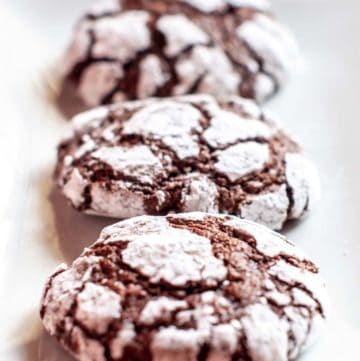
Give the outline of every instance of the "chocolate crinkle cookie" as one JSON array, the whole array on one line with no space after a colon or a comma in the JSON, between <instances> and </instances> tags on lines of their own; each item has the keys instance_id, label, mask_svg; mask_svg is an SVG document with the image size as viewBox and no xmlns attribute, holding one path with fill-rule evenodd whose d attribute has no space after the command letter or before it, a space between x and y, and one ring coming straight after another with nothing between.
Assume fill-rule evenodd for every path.
<instances>
[{"instance_id":1,"label":"chocolate crinkle cookie","mask_svg":"<svg viewBox=\"0 0 360 361\"><path fill-rule=\"evenodd\" d=\"M282 361L293 360L317 338L327 316L327 293L316 266L282 236L258 224L231 216L206 214L201 212L165 216L141 216L117 223L104 229L97 242L83 252L70 267L60 266L46 283L41 306L41 317L46 330L80 361L241 361Z\"/></svg>"},{"instance_id":2,"label":"chocolate crinkle cookie","mask_svg":"<svg viewBox=\"0 0 360 361\"><path fill-rule=\"evenodd\" d=\"M277 22L268 11L270 6L267 0L109 0L97 2L78 22L71 42L61 65L65 85L69 83L86 106L93 106L118 100L131 100L152 97L175 96L190 93L207 93L215 95L234 94L262 101L276 93L286 81L296 62L298 53L295 40L285 27Z\"/></svg>"},{"instance_id":3,"label":"chocolate crinkle cookie","mask_svg":"<svg viewBox=\"0 0 360 361\"><path fill-rule=\"evenodd\" d=\"M287 220L300 218L311 208L318 198L319 181L316 169L301 153L298 145L271 120L268 114L263 112L251 101L233 96L218 101L208 95L192 95L173 98L161 98L115 104L94 109L76 116L73 120L72 134L59 145L56 178L63 193L75 208L86 213L122 218L147 214L158 215L176 212L200 211L232 214L264 224L273 229L281 229Z\"/></svg>"}]
</instances>

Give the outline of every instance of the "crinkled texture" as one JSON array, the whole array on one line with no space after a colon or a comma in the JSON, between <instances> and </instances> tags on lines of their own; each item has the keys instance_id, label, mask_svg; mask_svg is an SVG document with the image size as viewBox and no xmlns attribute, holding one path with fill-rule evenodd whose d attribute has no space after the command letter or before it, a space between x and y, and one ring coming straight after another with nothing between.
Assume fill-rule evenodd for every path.
<instances>
[{"instance_id":1,"label":"crinkled texture","mask_svg":"<svg viewBox=\"0 0 360 361\"><path fill-rule=\"evenodd\" d=\"M118 7L115 0L100 0L91 7L77 24L71 41L62 62L65 83L71 83L77 94L86 106L90 106L122 100L131 100L158 96L165 97L190 93L206 93L215 95L236 94L261 101L265 100L275 94L286 82L296 65L298 55L296 43L289 31L272 17L268 0L152 0L118 0Z\"/></svg>"},{"instance_id":2,"label":"crinkled texture","mask_svg":"<svg viewBox=\"0 0 360 361\"><path fill-rule=\"evenodd\" d=\"M193 173L190 173L184 177L183 189L181 195L181 200L182 208L184 212L188 212L199 211L203 212L216 213L218 212L217 197L218 193L216 185L209 179L205 175Z\"/></svg>"},{"instance_id":3,"label":"crinkled texture","mask_svg":"<svg viewBox=\"0 0 360 361\"><path fill-rule=\"evenodd\" d=\"M291 70L294 65L294 58L296 58L297 50L297 46L293 38L289 34L285 32L282 26L272 19L262 14L256 14L254 18L241 24L236 31L239 38L243 39L246 43L258 56L263 62L264 74L273 76L281 84L286 80L286 76Z\"/></svg>"},{"instance_id":4,"label":"crinkled texture","mask_svg":"<svg viewBox=\"0 0 360 361\"><path fill-rule=\"evenodd\" d=\"M125 218L145 214L165 214L171 212L187 212L198 211L235 214L268 226L273 229L281 229L287 220L300 218L317 202L319 182L315 167L302 155L298 145L275 124L271 118L252 102L235 96L225 97L219 100L204 94L170 98L151 98L139 101L121 103L91 111L75 117L73 134L59 145L57 176L58 182L64 194L74 207L86 213Z\"/></svg>"},{"instance_id":5,"label":"crinkled texture","mask_svg":"<svg viewBox=\"0 0 360 361\"><path fill-rule=\"evenodd\" d=\"M157 22L157 30L161 32L165 36L167 45L164 51L166 56L172 57L176 56L180 53L185 49L194 45L210 43L210 39L208 35L185 16L180 14L178 15L165 15L160 18Z\"/></svg>"},{"instance_id":6,"label":"crinkled texture","mask_svg":"<svg viewBox=\"0 0 360 361\"><path fill-rule=\"evenodd\" d=\"M121 313L121 299L119 295L105 287L91 283L86 283L84 289L79 294L77 298L77 309L75 315L75 319L88 329L97 333L102 334L108 331L108 327L112 319L116 319L120 317Z\"/></svg>"},{"instance_id":7,"label":"crinkled texture","mask_svg":"<svg viewBox=\"0 0 360 361\"><path fill-rule=\"evenodd\" d=\"M155 93L158 88L166 84L170 77L169 73L164 66L164 64L156 55L150 54L145 57L139 64L139 77L137 93L139 98L142 99L150 96Z\"/></svg>"},{"instance_id":8,"label":"crinkled texture","mask_svg":"<svg viewBox=\"0 0 360 361\"><path fill-rule=\"evenodd\" d=\"M92 157L110 166L115 171L121 172L126 176L133 177L142 183L152 183L152 178L149 174L155 176L162 172L162 165L158 159L151 151L148 147L141 145L137 146L131 147L102 147L92 153Z\"/></svg>"},{"instance_id":9,"label":"crinkled texture","mask_svg":"<svg viewBox=\"0 0 360 361\"><path fill-rule=\"evenodd\" d=\"M212 286L225 278L226 274L226 270L222 264L218 259L213 257L210 243L207 239L198 236L185 230L173 229L169 229L160 234L146 235L143 237L137 237L136 242L131 242L123 252L123 262L132 268L137 270L141 275L148 277L151 283L165 282L177 287L181 287L192 283L196 284L201 280L208 285Z\"/></svg>"},{"instance_id":10,"label":"crinkled texture","mask_svg":"<svg viewBox=\"0 0 360 361\"><path fill-rule=\"evenodd\" d=\"M198 361L206 348L208 360L230 361L236 359L263 361L287 361L295 359L317 336L327 316L327 293L317 268L304 254L282 236L258 224L235 217L199 212L171 215L164 217L141 216L117 223L104 229L97 242L88 248L69 267L61 266L49 279L45 287L40 314L47 331L58 339L63 346L79 360L122 361L128 360L129 355L143 361L173 360L180 361L187 360Z\"/></svg>"},{"instance_id":11,"label":"crinkled texture","mask_svg":"<svg viewBox=\"0 0 360 361\"><path fill-rule=\"evenodd\" d=\"M202 46L197 46L192 49L189 55L180 58L176 64L175 68L179 81L174 88L173 95L179 95L189 93L193 93L192 89L196 87L198 93L209 93L218 96L225 94L229 94L236 93L241 81L241 76L233 67L230 61L223 50L219 48L210 48Z\"/></svg>"}]
</instances>

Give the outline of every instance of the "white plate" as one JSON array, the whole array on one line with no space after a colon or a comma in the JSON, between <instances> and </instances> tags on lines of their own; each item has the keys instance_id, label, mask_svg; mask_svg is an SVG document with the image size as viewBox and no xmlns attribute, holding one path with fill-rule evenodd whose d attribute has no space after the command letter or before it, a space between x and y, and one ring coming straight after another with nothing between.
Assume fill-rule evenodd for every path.
<instances>
[{"instance_id":1,"label":"white plate","mask_svg":"<svg viewBox=\"0 0 360 361\"><path fill-rule=\"evenodd\" d=\"M0 361L71 360L42 330L38 315L38 305L42 287L47 276L58 263L72 260L85 245L93 241L102 227L112 221L104 219L84 217L66 207L62 198L52 191L51 175L55 157L55 147L65 123L53 103L49 87L55 78L52 67L68 38L72 24L88 0L70 0L54 1L38 0L0 0L0 104L1 113L0 148L1 165L0 196L0 225L1 229L0 258ZM324 338L302 357L301 361L338 360L354 360L358 358L358 343L360 339L360 238L360 176L359 145L360 122L358 118L360 89L359 13L360 5L357 0L339 1L274 0L278 16L291 26L298 38L304 55L304 67L287 89L268 106L279 113L286 127L300 138L307 151L316 161L321 171L323 187L323 198L319 208L308 219L287 231L288 235L320 264L322 273L328 284L332 302L332 313Z\"/></svg>"}]
</instances>

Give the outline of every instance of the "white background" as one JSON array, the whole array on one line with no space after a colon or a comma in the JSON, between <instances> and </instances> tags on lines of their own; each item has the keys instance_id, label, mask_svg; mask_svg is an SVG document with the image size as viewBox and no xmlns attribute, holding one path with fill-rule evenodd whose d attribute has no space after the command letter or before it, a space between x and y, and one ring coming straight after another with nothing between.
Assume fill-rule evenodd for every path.
<instances>
[{"instance_id":1,"label":"white background","mask_svg":"<svg viewBox=\"0 0 360 361\"><path fill-rule=\"evenodd\" d=\"M0 0L0 7L0 223L0 361L64 361L70 360L51 339L43 333L38 315L38 305L42 287L46 277L58 263L71 260L79 254L83 246L94 241L100 229L111 221L80 215L68 208L61 197L53 190L51 177L55 156L55 146L64 129L65 122L54 104L53 88L58 80L53 66L70 34L71 27L87 0ZM357 360L360 337L360 153L360 121L359 117L360 79L360 6L359 0L337 1L274 0L277 15L292 28L298 38L303 55L303 65L287 89L267 106L280 115L283 125L301 140L307 152L318 164L322 178L323 196L320 207L303 222L286 230L287 235L304 249L320 265L323 276L327 281L332 301L332 314L325 334L321 341L302 357L301 361Z\"/></svg>"}]
</instances>

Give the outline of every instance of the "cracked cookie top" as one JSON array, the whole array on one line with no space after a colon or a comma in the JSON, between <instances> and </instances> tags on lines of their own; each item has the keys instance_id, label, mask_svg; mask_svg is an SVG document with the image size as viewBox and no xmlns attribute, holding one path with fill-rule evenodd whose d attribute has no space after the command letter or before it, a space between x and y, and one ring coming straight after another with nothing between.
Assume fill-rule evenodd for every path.
<instances>
[{"instance_id":1,"label":"cracked cookie top","mask_svg":"<svg viewBox=\"0 0 360 361\"><path fill-rule=\"evenodd\" d=\"M45 288L41 306L41 317L46 330L79 360L110 361L161 361L173 360L202 361L222 360L285 361L294 359L315 339L327 315L327 295L316 266L299 250L282 236L258 224L232 216L206 214L201 212L165 216L141 216L117 223L104 229L96 243L86 249L70 267L62 266L51 276Z\"/></svg>"},{"instance_id":2,"label":"cracked cookie top","mask_svg":"<svg viewBox=\"0 0 360 361\"><path fill-rule=\"evenodd\" d=\"M287 29L276 21L269 13L269 4L267 0L160 0L153 1L141 0L108 0L96 2L78 22L71 42L62 62L62 71L66 83L72 84L76 92L87 106L93 106L118 100L128 100L179 95L190 93L207 93L215 95L236 94L261 101L273 95L286 81L296 62L297 56L297 45Z\"/></svg>"},{"instance_id":3,"label":"cracked cookie top","mask_svg":"<svg viewBox=\"0 0 360 361\"><path fill-rule=\"evenodd\" d=\"M72 135L59 145L56 176L63 193L75 208L86 213L125 218L146 214L165 214L173 212L201 211L234 214L266 225L274 229L281 229L287 220L301 217L317 200L319 184L316 169L301 153L298 145L275 124L268 115L259 109L253 102L232 95L218 101L207 95L193 95L165 99L161 98L120 103L91 110L74 117Z\"/></svg>"}]
</instances>

